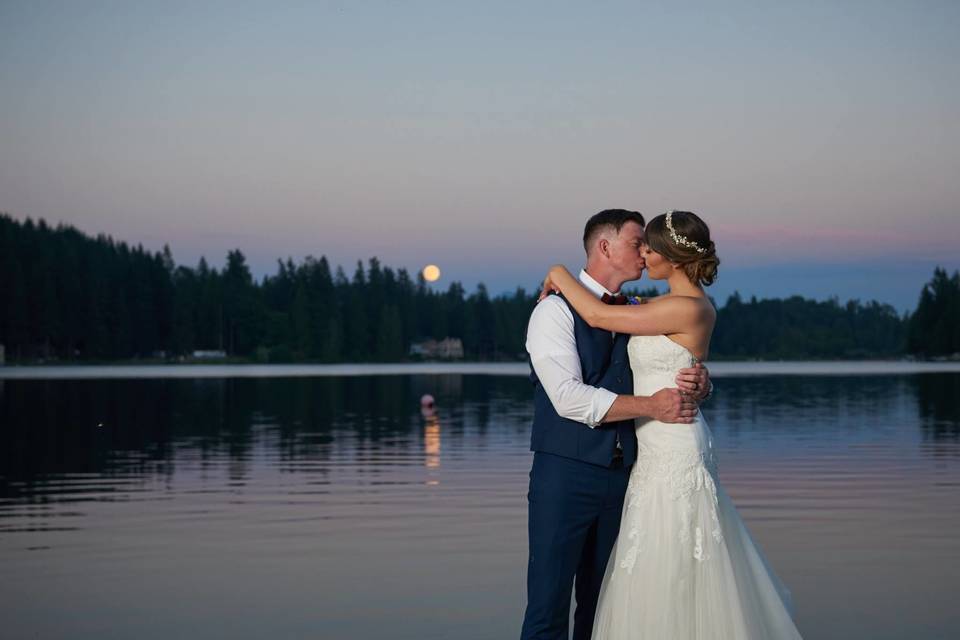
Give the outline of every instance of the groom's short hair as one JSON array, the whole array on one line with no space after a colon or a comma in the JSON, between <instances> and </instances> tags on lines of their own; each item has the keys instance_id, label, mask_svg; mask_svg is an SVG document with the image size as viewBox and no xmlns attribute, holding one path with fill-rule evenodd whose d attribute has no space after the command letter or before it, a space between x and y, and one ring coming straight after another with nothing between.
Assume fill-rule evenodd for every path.
<instances>
[{"instance_id":1,"label":"groom's short hair","mask_svg":"<svg viewBox=\"0 0 960 640\"><path fill-rule=\"evenodd\" d=\"M591 246L595 240L596 236L606 228L611 228L618 234L625 223L632 221L638 223L641 227L645 226L645 221L641 213L622 209L608 209L599 212L592 216L586 223L583 237L584 249L589 254Z\"/></svg>"}]
</instances>

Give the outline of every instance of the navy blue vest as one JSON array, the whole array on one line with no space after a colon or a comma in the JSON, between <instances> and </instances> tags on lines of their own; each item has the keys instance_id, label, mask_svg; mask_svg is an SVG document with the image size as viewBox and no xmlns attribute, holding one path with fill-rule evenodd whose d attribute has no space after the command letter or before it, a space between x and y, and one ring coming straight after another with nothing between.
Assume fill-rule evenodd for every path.
<instances>
[{"instance_id":1,"label":"navy blue vest","mask_svg":"<svg viewBox=\"0 0 960 640\"><path fill-rule=\"evenodd\" d=\"M613 457L618 433L623 451L625 466L629 467L636 459L637 444L633 419L597 425L593 427L559 416L531 366L530 378L535 385L534 396L534 414L530 449L576 459L602 466L610 466ZM574 320L574 333L581 366L583 382L588 385L607 389L617 394L633 394L633 383L626 348L629 335L619 333L613 339L611 332L589 326L564 298L560 296L571 310Z\"/></svg>"}]
</instances>

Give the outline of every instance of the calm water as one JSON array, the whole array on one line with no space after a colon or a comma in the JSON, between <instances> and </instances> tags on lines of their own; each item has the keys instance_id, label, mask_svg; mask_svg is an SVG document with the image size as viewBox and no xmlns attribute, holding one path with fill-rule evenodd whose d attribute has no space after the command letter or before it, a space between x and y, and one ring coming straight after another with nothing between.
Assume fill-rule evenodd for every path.
<instances>
[{"instance_id":1,"label":"calm water","mask_svg":"<svg viewBox=\"0 0 960 640\"><path fill-rule=\"evenodd\" d=\"M521 377L425 375L381 377L89 380L0 380L0 635L4 638L454 638L501 639L517 637L524 604L530 388ZM960 373L858 377L749 377L717 379L717 397L705 409L719 449L722 481L778 573L794 592L800 628L807 638L954 638L960 636L960 541ZM439 420L427 421L419 414L418 397L427 391L439 398Z\"/></svg>"}]
</instances>

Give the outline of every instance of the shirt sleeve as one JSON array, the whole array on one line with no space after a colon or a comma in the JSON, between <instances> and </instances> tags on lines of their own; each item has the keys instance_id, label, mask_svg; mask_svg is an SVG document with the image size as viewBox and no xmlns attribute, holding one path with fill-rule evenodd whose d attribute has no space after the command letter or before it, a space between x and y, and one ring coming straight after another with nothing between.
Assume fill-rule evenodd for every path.
<instances>
[{"instance_id":1,"label":"shirt sleeve","mask_svg":"<svg viewBox=\"0 0 960 640\"><path fill-rule=\"evenodd\" d=\"M564 302L556 296L548 296L535 307L528 324L526 348L530 356L531 364L554 408L560 416L594 427L599 425L618 395L609 390L588 385L583 382L581 366L574 333L574 320L571 312Z\"/></svg>"}]
</instances>

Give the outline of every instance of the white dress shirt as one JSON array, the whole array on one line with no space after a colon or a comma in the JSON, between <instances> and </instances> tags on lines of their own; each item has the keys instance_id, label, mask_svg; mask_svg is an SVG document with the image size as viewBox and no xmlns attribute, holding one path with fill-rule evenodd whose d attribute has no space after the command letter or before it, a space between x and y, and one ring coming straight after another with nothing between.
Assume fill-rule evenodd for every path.
<instances>
[{"instance_id":1,"label":"white dress shirt","mask_svg":"<svg viewBox=\"0 0 960 640\"><path fill-rule=\"evenodd\" d=\"M593 427L600 423L617 397L615 393L606 389L591 386L584 383L574 332L574 317L568 305L559 296L551 295L538 303L531 315L528 325L526 347L533 368L554 408L560 416ZM604 293L613 295L582 269L579 275L579 281L599 298Z\"/></svg>"}]
</instances>

